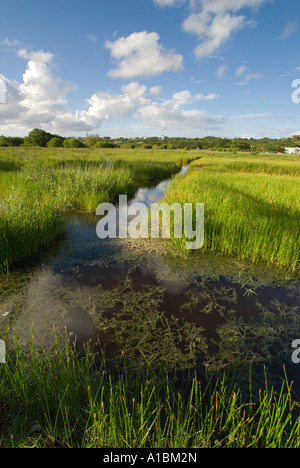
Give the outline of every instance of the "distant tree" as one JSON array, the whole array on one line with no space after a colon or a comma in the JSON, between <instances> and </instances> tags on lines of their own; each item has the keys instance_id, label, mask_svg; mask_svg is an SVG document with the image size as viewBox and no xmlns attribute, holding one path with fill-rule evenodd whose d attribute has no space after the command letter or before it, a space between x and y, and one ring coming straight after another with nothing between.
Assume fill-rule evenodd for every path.
<instances>
[{"instance_id":1,"label":"distant tree","mask_svg":"<svg viewBox=\"0 0 300 468\"><path fill-rule=\"evenodd\" d=\"M251 148L251 154L254 155L258 155L259 153L259 149L257 147L253 146Z\"/></svg>"},{"instance_id":2,"label":"distant tree","mask_svg":"<svg viewBox=\"0 0 300 468\"><path fill-rule=\"evenodd\" d=\"M46 147L48 142L51 140L52 136L51 134L46 132L43 130L37 128L33 130L32 130L24 140L24 145L27 146L31 146Z\"/></svg>"},{"instance_id":3,"label":"distant tree","mask_svg":"<svg viewBox=\"0 0 300 468\"><path fill-rule=\"evenodd\" d=\"M63 147L64 139L62 137L56 136L57 137L53 137L47 144L47 147L52 148L54 148Z\"/></svg>"},{"instance_id":4,"label":"distant tree","mask_svg":"<svg viewBox=\"0 0 300 468\"><path fill-rule=\"evenodd\" d=\"M97 143L101 141L101 140L99 135L95 134L96 135L87 135L86 139L85 140L85 145L91 147L95 146Z\"/></svg>"},{"instance_id":5,"label":"distant tree","mask_svg":"<svg viewBox=\"0 0 300 468\"><path fill-rule=\"evenodd\" d=\"M9 145L8 140L9 139L4 136L0 136L0 147L8 147Z\"/></svg>"},{"instance_id":6,"label":"distant tree","mask_svg":"<svg viewBox=\"0 0 300 468\"><path fill-rule=\"evenodd\" d=\"M250 151L251 149L251 145L248 140L244 139L236 139L232 140L232 148L233 148L240 151Z\"/></svg>"},{"instance_id":7,"label":"distant tree","mask_svg":"<svg viewBox=\"0 0 300 468\"><path fill-rule=\"evenodd\" d=\"M273 144L269 145L269 146L267 151L271 153L285 153L285 147L281 146L280 144L276 143L277 144Z\"/></svg>"},{"instance_id":8,"label":"distant tree","mask_svg":"<svg viewBox=\"0 0 300 468\"><path fill-rule=\"evenodd\" d=\"M78 139L74 138L70 138L72 139L67 139L63 142L63 146L66 148L85 148L85 144Z\"/></svg>"},{"instance_id":9,"label":"distant tree","mask_svg":"<svg viewBox=\"0 0 300 468\"><path fill-rule=\"evenodd\" d=\"M300 146L300 135L294 135L292 138L292 142L293 146L298 147Z\"/></svg>"},{"instance_id":10,"label":"distant tree","mask_svg":"<svg viewBox=\"0 0 300 468\"><path fill-rule=\"evenodd\" d=\"M16 147L18 147L24 144L24 138L20 137L8 137L7 139L9 146Z\"/></svg>"},{"instance_id":11,"label":"distant tree","mask_svg":"<svg viewBox=\"0 0 300 468\"><path fill-rule=\"evenodd\" d=\"M118 146L118 145L112 142L108 141L101 141L101 140L97 142L94 147L97 148L117 148Z\"/></svg>"}]
</instances>

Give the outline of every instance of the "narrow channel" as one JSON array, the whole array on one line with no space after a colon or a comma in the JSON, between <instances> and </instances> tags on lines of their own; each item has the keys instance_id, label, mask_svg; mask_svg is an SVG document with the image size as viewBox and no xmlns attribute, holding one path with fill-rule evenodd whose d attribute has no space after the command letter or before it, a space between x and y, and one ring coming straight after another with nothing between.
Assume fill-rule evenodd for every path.
<instances>
[{"instance_id":1,"label":"narrow channel","mask_svg":"<svg viewBox=\"0 0 300 468\"><path fill-rule=\"evenodd\" d=\"M54 332L61 339L66 333L80 345L87 342L100 343L112 365L117 365L119 359L125 355L137 365L141 365L145 357L149 360L163 360L171 371L184 373L204 370L206 374L221 373L225 370L238 369L243 380L251 364L257 380L263 376L265 364L270 371L272 383L281 383L282 368L286 368L300 390L297 367L291 364L291 344L300 329L300 281L288 273L261 263L257 264L225 256L197 253L188 257L175 255L169 243L160 239L146 240L115 239L101 241L96 234L97 216L93 213L73 213L68 222L70 227L65 236L26 267L13 272L1 283L0 326L1 332L9 331L17 334L22 345L26 345L32 332L38 346L50 345ZM150 188L140 187L132 202L154 203L161 199L172 179L168 179ZM178 177L185 173L189 168L183 167Z\"/></svg>"}]
</instances>

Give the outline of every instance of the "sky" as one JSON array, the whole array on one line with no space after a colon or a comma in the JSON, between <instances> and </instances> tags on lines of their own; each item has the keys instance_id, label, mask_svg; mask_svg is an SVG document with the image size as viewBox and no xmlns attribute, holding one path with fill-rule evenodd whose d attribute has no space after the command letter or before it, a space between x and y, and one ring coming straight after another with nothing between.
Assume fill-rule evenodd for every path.
<instances>
[{"instance_id":1,"label":"sky","mask_svg":"<svg viewBox=\"0 0 300 468\"><path fill-rule=\"evenodd\" d=\"M300 134L300 0L35 0L0 0L0 135L25 137L32 128L42 128L48 132L68 136L84 136L88 134L115 137L167 136L172 137L200 137L204 136L258 138L280 138Z\"/></svg>"}]
</instances>

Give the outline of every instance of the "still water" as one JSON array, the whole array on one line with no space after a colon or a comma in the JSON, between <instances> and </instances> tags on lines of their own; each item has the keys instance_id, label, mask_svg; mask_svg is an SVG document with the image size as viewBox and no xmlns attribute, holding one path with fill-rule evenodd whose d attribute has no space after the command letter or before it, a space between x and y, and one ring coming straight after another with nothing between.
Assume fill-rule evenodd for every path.
<instances>
[{"instance_id":1,"label":"still water","mask_svg":"<svg viewBox=\"0 0 300 468\"><path fill-rule=\"evenodd\" d=\"M95 353L100 343L111 366L117 366L121 358L129 357L137 367L146 361L157 362L160 358L171 371L184 376L196 371L203 376L218 375L235 369L236 377L246 381L249 375L249 364L257 384L267 368L270 383L280 384L284 367L290 378L295 380L295 388L300 395L300 366L291 363L292 342L300 337L300 278L279 269L230 257L196 252L187 257L174 253L169 241L159 239L135 240L128 239L100 240L95 233L99 217L91 213L73 213L68 216L66 234L48 249L22 267L14 270L9 277L1 277L0 294L0 335L17 333L20 342L24 347L33 333L36 347L49 345L52 341L54 329L59 338L67 335L80 345L89 341L95 344ZM154 203L161 199L171 180L167 180L155 186L140 188L131 202ZM185 166L177 177L187 171Z\"/></svg>"}]
</instances>

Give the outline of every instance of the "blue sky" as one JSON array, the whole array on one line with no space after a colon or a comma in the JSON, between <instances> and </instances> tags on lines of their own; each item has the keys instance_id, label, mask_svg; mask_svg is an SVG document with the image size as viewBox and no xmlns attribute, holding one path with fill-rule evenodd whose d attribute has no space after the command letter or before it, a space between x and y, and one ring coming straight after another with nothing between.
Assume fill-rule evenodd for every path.
<instances>
[{"instance_id":1,"label":"blue sky","mask_svg":"<svg viewBox=\"0 0 300 468\"><path fill-rule=\"evenodd\" d=\"M300 14L299 0L36 0L0 0L0 134L25 136L32 128L37 127L66 136L97 133L103 136L173 136L202 137L208 135L227 137L286 137L300 133L299 105L291 99L300 76Z\"/></svg>"}]
</instances>

